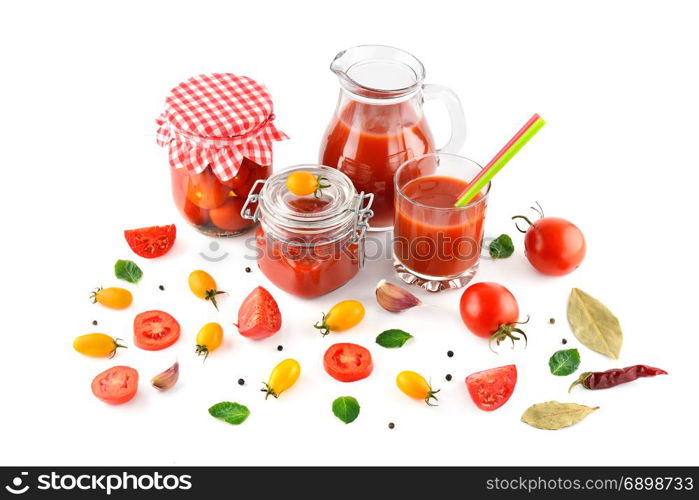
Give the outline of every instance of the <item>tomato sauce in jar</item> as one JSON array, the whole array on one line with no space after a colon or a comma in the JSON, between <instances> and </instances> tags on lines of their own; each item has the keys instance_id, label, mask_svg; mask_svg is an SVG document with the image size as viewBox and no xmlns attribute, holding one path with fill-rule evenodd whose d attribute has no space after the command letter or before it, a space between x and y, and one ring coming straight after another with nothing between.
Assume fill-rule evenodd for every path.
<instances>
[{"instance_id":1,"label":"tomato sauce in jar","mask_svg":"<svg viewBox=\"0 0 699 500\"><path fill-rule=\"evenodd\" d=\"M246 205L258 204L253 215L251 208L244 209L244 217L261 222L256 237L257 262L260 269L270 281L283 290L294 295L306 298L320 296L341 287L352 279L363 266L364 234L372 213L370 207L373 198L371 194L357 193L350 179L339 171L322 166L300 165L277 173L268 179L258 195L254 187ZM289 192L285 182L288 175L295 171L306 171L322 177L330 187L324 188L319 198L312 195L300 197Z\"/></svg>"}]
</instances>

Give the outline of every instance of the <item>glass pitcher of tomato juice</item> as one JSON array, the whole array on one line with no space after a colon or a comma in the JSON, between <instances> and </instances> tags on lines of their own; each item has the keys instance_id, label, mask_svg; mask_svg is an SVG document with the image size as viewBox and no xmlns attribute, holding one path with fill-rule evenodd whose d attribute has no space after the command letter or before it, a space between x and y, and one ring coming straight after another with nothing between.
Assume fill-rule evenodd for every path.
<instances>
[{"instance_id":1,"label":"glass pitcher of tomato juice","mask_svg":"<svg viewBox=\"0 0 699 500\"><path fill-rule=\"evenodd\" d=\"M322 142L320 154L320 163L340 170L352 180L358 192L374 193L372 230L388 230L394 225L394 173L401 164L415 157L434 152L458 152L465 140L465 119L459 99L451 90L441 86L423 84L425 73L422 63L408 52L388 46L365 45L355 47L339 53L332 62L331 69L339 77L341 89L337 107ZM437 99L443 102L449 113L452 128L450 139L444 147L436 150L432 134L423 116L423 101Z\"/></svg>"}]
</instances>

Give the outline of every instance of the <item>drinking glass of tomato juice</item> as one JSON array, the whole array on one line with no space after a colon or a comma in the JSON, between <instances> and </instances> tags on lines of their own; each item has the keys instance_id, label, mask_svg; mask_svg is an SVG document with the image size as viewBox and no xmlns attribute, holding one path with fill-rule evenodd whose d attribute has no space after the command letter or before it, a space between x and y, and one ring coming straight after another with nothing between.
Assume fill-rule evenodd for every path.
<instances>
[{"instance_id":1,"label":"drinking glass of tomato juice","mask_svg":"<svg viewBox=\"0 0 699 500\"><path fill-rule=\"evenodd\" d=\"M394 179L395 189L395 218L393 246L394 266L399 276L404 282L414 284L432 292L463 287L472 279L478 268L483 236L485 214L490 183L464 207L453 207L456 200L483 167L468 159L454 154L435 153L417 157L402 164L397 171Z\"/></svg>"}]
</instances>

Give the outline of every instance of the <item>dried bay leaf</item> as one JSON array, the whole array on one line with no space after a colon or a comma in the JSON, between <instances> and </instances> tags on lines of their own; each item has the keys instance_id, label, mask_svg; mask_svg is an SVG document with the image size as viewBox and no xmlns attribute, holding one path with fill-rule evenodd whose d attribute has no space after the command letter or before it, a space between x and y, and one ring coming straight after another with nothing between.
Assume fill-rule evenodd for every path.
<instances>
[{"instance_id":1,"label":"dried bay leaf","mask_svg":"<svg viewBox=\"0 0 699 500\"><path fill-rule=\"evenodd\" d=\"M598 407L590 407L573 403L562 403L553 401L531 405L521 417L521 421L539 429L554 430L561 429L576 424L584 419L591 413L600 408Z\"/></svg>"},{"instance_id":2,"label":"dried bay leaf","mask_svg":"<svg viewBox=\"0 0 699 500\"><path fill-rule=\"evenodd\" d=\"M603 303L577 288L573 288L569 298L567 314L568 320L574 334L579 341L590 349L614 359L618 359L623 341L623 334L618 319Z\"/></svg>"}]
</instances>

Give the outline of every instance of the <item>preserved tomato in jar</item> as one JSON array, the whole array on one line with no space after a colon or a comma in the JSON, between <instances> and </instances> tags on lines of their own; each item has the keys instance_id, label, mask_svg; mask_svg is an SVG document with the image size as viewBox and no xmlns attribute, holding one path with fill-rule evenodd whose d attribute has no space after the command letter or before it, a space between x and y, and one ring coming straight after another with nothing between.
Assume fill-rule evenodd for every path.
<instances>
[{"instance_id":1,"label":"preserved tomato in jar","mask_svg":"<svg viewBox=\"0 0 699 500\"><path fill-rule=\"evenodd\" d=\"M158 119L158 144L168 148L173 196L177 207L185 219L203 233L216 236L233 236L250 229L256 223L241 216L241 210L247 197L256 181L268 178L272 172L272 142L287 139L286 135L275 127L272 100L266 88L248 77L217 73L193 77L175 87L166 98L165 110Z\"/></svg>"},{"instance_id":2,"label":"preserved tomato in jar","mask_svg":"<svg viewBox=\"0 0 699 500\"><path fill-rule=\"evenodd\" d=\"M318 165L301 165L278 172L266 181L259 181L248 197L242 216L261 223L256 235L257 262L260 269L277 287L289 293L306 298L316 297L330 292L346 284L357 274L364 264L364 240L369 218L373 215L370 209L373 198L371 194L357 193L350 179L337 170ZM320 193L303 196L296 196L287 189L286 180L288 175L299 171L308 172L323 180L325 186Z\"/></svg>"}]
</instances>

